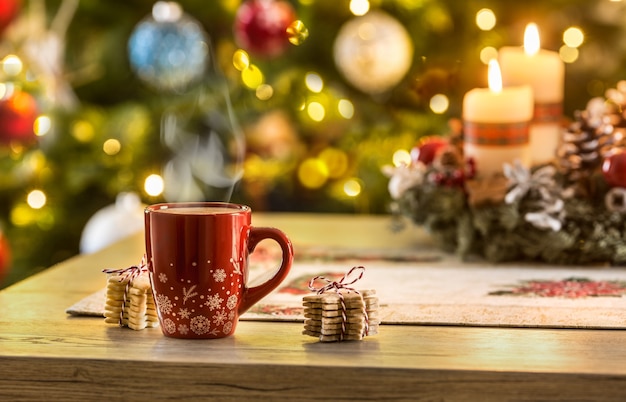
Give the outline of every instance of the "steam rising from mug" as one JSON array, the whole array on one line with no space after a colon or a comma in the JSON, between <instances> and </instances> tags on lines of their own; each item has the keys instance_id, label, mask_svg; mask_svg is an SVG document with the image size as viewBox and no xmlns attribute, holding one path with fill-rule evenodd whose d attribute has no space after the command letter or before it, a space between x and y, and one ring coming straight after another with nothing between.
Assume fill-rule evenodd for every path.
<instances>
[{"instance_id":1,"label":"steam rising from mug","mask_svg":"<svg viewBox=\"0 0 626 402\"><path fill-rule=\"evenodd\" d=\"M206 83L196 90L194 103L168 109L163 116L161 126L161 141L171 152L171 157L164 167L163 177L165 183L164 198L169 202L192 201L229 201L236 185L243 175L243 162L245 154L245 139L232 109L227 83L218 67L214 62L210 67L207 76Z\"/></svg>"}]
</instances>

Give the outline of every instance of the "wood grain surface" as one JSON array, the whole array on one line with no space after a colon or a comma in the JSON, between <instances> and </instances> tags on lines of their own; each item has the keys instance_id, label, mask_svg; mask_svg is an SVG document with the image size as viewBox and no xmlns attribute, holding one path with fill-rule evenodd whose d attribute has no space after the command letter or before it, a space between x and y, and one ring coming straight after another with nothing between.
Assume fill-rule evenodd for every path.
<instances>
[{"instance_id":1,"label":"wood grain surface","mask_svg":"<svg viewBox=\"0 0 626 402\"><path fill-rule=\"evenodd\" d=\"M143 237L139 234L100 252L71 259L0 292L0 401L36 400L86 401L91 400L314 400L515 401L552 400L567 401L626 400L626 330L569 330L381 325L380 334L360 342L320 343L314 338L301 335L301 323L240 322L233 337L215 340L183 340L163 337L159 328L136 331L107 324L99 318L67 316L65 308L103 286L102 268L121 268L138 262L143 252ZM296 244L330 244L365 247L422 247L429 251L428 239L413 230L397 234L389 233L387 217L363 217L260 214L253 219L254 224L280 227L290 235Z\"/></svg>"}]
</instances>

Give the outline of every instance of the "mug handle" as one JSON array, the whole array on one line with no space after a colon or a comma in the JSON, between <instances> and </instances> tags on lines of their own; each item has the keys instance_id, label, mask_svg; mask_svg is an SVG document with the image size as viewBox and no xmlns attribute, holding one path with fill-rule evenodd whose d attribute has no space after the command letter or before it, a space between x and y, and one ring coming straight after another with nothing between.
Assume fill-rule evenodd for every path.
<instances>
[{"instance_id":1,"label":"mug handle","mask_svg":"<svg viewBox=\"0 0 626 402\"><path fill-rule=\"evenodd\" d=\"M250 231L248 243L248 253L251 254L259 242L265 239L271 239L277 242L282 251L282 261L280 266L274 275L267 281L257 286L245 289L238 311L239 315L243 314L247 310L277 287L287 276L291 268L293 260L293 247L291 242L284 232L276 228L264 227L250 227Z\"/></svg>"}]
</instances>

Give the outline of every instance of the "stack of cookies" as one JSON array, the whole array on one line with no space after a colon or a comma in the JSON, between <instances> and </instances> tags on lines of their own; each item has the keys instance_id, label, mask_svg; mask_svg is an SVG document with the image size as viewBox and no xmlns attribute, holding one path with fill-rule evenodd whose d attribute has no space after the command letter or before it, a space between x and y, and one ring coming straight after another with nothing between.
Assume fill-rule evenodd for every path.
<instances>
[{"instance_id":1,"label":"stack of cookies","mask_svg":"<svg viewBox=\"0 0 626 402\"><path fill-rule=\"evenodd\" d=\"M303 334L318 337L321 342L333 342L349 340L361 340L366 336L377 334L379 325L378 312L378 299L374 290L369 290L357 292L352 291L338 290L339 291L312 295L303 297L304 315L305 319Z\"/></svg>"},{"instance_id":2,"label":"stack of cookies","mask_svg":"<svg viewBox=\"0 0 626 402\"><path fill-rule=\"evenodd\" d=\"M128 327L134 330L140 330L150 327L158 327L159 323L150 283L147 271L142 271L139 275L135 276L118 273L109 274L107 278L106 301L104 314L106 323L113 323Z\"/></svg>"}]
</instances>

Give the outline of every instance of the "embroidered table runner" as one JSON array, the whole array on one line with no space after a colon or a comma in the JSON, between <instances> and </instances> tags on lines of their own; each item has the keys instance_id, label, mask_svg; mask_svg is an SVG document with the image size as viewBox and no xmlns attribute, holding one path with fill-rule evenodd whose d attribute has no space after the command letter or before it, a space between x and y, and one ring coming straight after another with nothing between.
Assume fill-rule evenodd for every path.
<instances>
[{"instance_id":1,"label":"embroidered table runner","mask_svg":"<svg viewBox=\"0 0 626 402\"><path fill-rule=\"evenodd\" d=\"M307 286L310 278L321 275L332 280L339 280L353 265L363 265L366 269L363 278L352 286L358 289L375 289L380 302L379 313L383 324L490 326L572 328L626 328L626 269L606 267L558 267L541 265L535 266L517 264L499 265L486 265L482 263L464 263L449 257L438 255L389 254L384 252L332 250L305 250L297 259L288 277L282 285L243 315L242 320L302 321L302 296L312 293ZM102 316L105 293L103 289L67 309L69 314ZM272 254L254 260L254 272L261 281L275 264Z\"/></svg>"}]
</instances>

